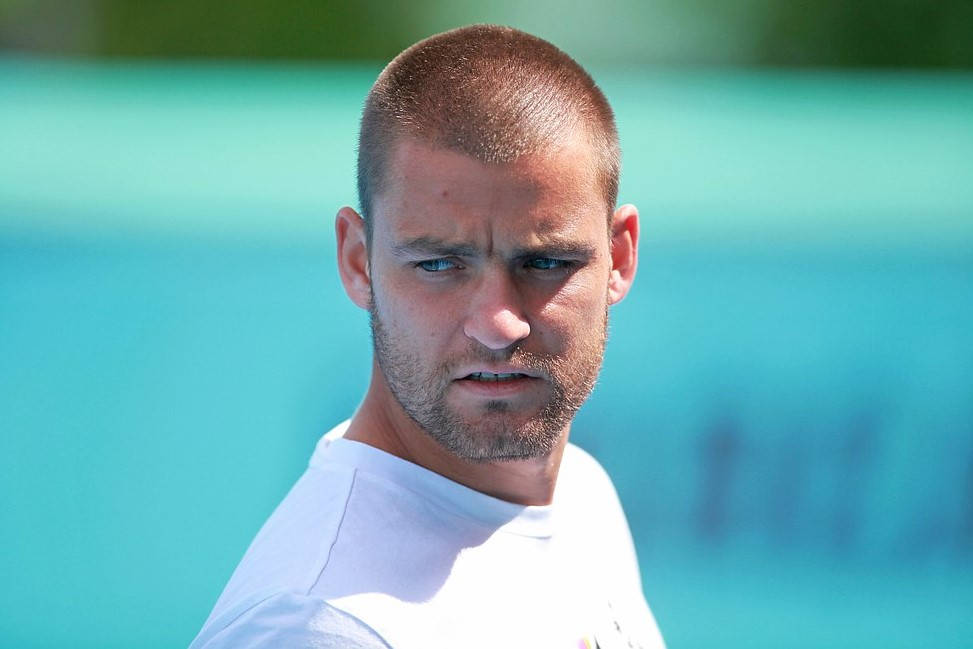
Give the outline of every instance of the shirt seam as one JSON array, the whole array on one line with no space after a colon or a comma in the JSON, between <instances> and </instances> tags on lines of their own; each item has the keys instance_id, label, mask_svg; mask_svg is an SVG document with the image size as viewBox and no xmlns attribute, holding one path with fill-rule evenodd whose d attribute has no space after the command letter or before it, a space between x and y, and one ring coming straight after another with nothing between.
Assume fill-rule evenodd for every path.
<instances>
[{"instance_id":1,"label":"shirt seam","mask_svg":"<svg viewBox=\"0 0 973 649\"><path fill-rule=\"evenodd\" d=\"M501 530L507 533L530 538L547 538L553 535L553 528L545 527L542 533L517 531L503 529L510 521L503 521L498 525L491 521L486 521L472 513L469 508L451 498L442 496L435 492L440 488L436 483L441 479L454 484L475 494L501 500L457 482L420 465L415 466L430 476L421 475L418 479L424 488L413 487L409 475L400 480L398 470L391 474L384 470L384 466L362 468L344 461L338 461L340 465L347 466L357 473L361 472L364 476L400 490L406 491L446 512L464 520L475 522L485 529ZM504 502L518 507L522 506L500 500ZM395 457L396 460L414 463Z\"/></svg>"},{"instance_id":2,"label":"shirt seam","mask_svg":"<svg viewBox=\"0 0 973 649\"><path fill-rule=\"evenodd\" d=\"M328 599L314 597L322 602L327 606L340 613L354 620L363 626L377 638L383 645L389 649L392 649L385 637L369 624L356 615L342 608L331 603Z\"/></svg>"},{"instance_id":3,"label":"shirt seam","mask_svg":"<svg viewBox=\"0 0 973 649\"><path fill-rule=\"evenodd\" d=\"M350 499L354 490L358 475L358 469L353 467L351 480L347 492L340 517L324 560L318 573L305 591L304 595L309 596L322 579L332 557L334 548L340 535L343 525L344 520L348 511Z\"/></svg>"},{"instance_id":4,"label":"shirt seam","mask_svg":"<svg viewBox=\"0 0 973 649\"><path fill-rule=\"evenodd\" d=\"M272 592L259 599L251 605L247 606L241 610L228 621L217 631L215 631L211 637L207 639L205 644L207 644L215 638L227 630L241 618L248 613L265 602L279 595L279 592Z\"/></svg>"},{"instance_id":5,"label":"shirt seam","mask_svg":"<svg viewBox=\"0 0 973 649\"><path fill-rule=\"evenodd\" d=\"M333 605L329 600L314 596L308 593L305 597L321 602L326 606L354 620L364 627L388 649L392 649L385 637L369 624L356 615L340 607ZM275 591L242 610L218 631L213 634L206 642L207 644L229 629L240 619L244 616L270 600L279 597L291 594L286 591Z\"/></svg>"}]
</instances>

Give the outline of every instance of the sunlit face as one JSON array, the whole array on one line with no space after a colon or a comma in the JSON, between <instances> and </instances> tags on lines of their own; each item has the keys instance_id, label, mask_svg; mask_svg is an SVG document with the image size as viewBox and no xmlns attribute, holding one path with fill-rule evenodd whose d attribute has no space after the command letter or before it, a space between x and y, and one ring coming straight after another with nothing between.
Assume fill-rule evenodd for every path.
<instances>
[{"instance_id":1,"label":"sunlit face","mask_svg":"<svg viewBox=\"0 0 973 649\"><path fill-rule=\"evenodd\" d=\"M558 150L523 157L510 164L484 164L468 156L408 139L400 141L391 157L385 191L375 198L369 264L372 291L371 318L376 358L389 389L406 414L451 453L468 460L483 461L537 457L550 452L593 387L603 358L607 321L608 283L611 267L606 208L596 178L590 150L583 141L568 143Z\"/></svg>"}]
</instances>

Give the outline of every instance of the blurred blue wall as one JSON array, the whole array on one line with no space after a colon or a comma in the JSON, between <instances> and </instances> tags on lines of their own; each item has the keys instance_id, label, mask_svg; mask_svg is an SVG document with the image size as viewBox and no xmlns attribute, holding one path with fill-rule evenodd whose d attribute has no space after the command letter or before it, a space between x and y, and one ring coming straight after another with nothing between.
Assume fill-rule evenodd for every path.
<instances>
[{"instance_id":1,"label":"blurred blue wall","mask_svg":"<svg viewBox=\"0 0 973 649\"><path fill-rule=\"evenodd\" d=\"M973 139L973 79L970 75L695 71L616 66L594 71L617 110L625 157L621 198L642 210L643 240L637 289L614 312L603 380L575 424L573 438L600 458L616 479L640 550L645 588L671 646L808 647L966 646L973 637ZM336 208L353 200L357 114L377 66L104 65L9 59L0 62L0 569L0 646L167 647L189 644L256 530L304 467L318 435L354 409L366 385L369 354L367 320L345 298L334 270L331 224Z\"/></svg>"}]
</instances>

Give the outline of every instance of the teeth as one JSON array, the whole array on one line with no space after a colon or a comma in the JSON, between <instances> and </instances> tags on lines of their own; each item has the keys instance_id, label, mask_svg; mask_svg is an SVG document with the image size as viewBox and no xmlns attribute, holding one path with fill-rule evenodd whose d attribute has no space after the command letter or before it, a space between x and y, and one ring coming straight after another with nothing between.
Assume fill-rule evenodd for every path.
<instances>
[{"instance_id":1,"label":"teeth","mask_svg":"<svg viewBox=\"0 0 973 649\"><path fill-rule=\"evenodd\" d=\"M497 374L486 372L475 372L470 375L470 378L479 381L501 381L510 380L516 378L524 377L526 375L519 373L497 373Z\"/></svg>"}]
</instances>

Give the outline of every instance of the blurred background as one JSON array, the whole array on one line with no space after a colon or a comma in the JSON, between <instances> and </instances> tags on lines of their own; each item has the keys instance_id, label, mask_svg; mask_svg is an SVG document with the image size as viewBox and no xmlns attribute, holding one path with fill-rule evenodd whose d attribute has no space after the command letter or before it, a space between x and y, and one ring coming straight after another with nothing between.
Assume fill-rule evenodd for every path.
<instances>
[{"instance_id":1,"label":"blurred background","mask_svg":"<svg viewBox=\"0 0 973 649\"><path fill-rule=\"evenodd\" d=\"M621 200L639 205L644 223L640 275L633 294L614 310L603 379L575 424L572 439L595 454L613 475L633 527L647 595L670 647L973 647L973 2L906 0L616 0L587 4L418 0L410 3L279 1L0 0L0 576L0 647L181 647L191 642L254 534L303 469L318 437L355 408L365 388L370 352L366 317L346 300L333 265L332 217L340 205L353 204L358 111L375 76L388 59L419 38L472 21L509 24L548 38L590 69L617 110L624 154Z\"/></svg>"}]
</instances>

